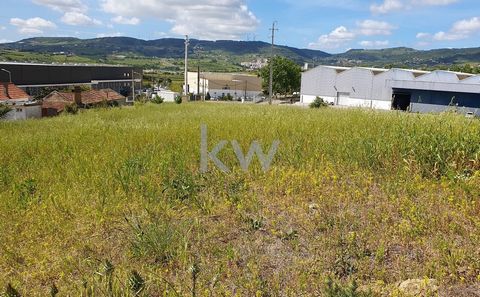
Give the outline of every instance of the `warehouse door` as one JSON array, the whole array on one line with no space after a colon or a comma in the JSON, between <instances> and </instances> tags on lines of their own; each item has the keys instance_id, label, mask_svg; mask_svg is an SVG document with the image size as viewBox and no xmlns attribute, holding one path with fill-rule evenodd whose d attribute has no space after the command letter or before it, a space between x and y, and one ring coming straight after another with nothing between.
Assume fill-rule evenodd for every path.
<instances>
[{"instance_id":1,"label":"warehouse door","mask_svg":"<svg viewBox=\"0 0 480 297\"><path fill-rule=\"evenodd\" d=\"M349 105L350 95L350 93L340 92L338 92L337 95L337 105L342 105L346 106Z\"/></svg>"},{"instance_id":2,"label":"warehouse door","mask_svg":"<svg viewBox=\"0 0 480 297\"><path fill-rule=\"evenodd\" d=\"M392 100L392 109L396 110L400 110L407 111L410 106L411 102L411 95L410 93L400 92L394 92Z\"/></svg>"}]
</instances>

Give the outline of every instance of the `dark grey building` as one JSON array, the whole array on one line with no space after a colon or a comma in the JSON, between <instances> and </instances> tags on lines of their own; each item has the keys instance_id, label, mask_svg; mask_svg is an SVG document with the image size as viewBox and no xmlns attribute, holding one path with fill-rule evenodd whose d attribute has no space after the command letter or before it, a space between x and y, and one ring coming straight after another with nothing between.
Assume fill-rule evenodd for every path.
<instances>
[{"instance_id":1,"label":"dark grey building","mask_svg":"<svg viewBox=\"0 0 480 297\"><path fill-rule=\"evenodd\" d=\"M11 79L14 84L23 89L30 95L35 96L43 89L48 87L55 88L83 85L88 85L97 90L108 88L112 89L125 96L131 96L133 84L136 90L140 90L143 76L143 69L125 66L101 65L65 64L44 64L24 63L0 62L0 68L11 72ZM7 71L0 71L0 81L9 81L10 77Z\"/></svg>"}]
</instances>

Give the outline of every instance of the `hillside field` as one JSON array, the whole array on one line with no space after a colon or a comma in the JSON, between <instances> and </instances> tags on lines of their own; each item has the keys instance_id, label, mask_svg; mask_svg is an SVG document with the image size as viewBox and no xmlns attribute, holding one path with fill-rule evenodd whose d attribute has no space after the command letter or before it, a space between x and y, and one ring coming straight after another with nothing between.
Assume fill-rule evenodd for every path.
<instances>
[{"instance_id":1,"label":"hillside field","mask_svg":"<svg viewBox=\"0 0 480 297\"><path fill-rule=\"evenodd\" d=\"M0 122L0 294L28 296L397 296L479 296L480 283L480 121L453 114L427 115L328 108L318 110L289 107L213 103L149 104L121 108L92 110L56 118L18 122ZM253 141L258 140L266 153L276 139L280 145L269 170L264 172L256 156L248 172L242 171L231 143L235 139L246 152ZM210 162L207 174L200 171L200 128L203 123L208 127L208 148L210 152L221 140L230 141L217 156L232 170L224 174ZM405 290L399 283L417 279L422 280L419 290Z\"/></svg>"}]
</instances>

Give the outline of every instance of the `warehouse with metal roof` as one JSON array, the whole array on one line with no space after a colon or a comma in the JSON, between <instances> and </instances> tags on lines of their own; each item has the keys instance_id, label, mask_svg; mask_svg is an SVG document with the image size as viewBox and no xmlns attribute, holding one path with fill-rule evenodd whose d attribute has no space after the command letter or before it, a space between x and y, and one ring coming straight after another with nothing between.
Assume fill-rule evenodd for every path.
<instances>
[{"instance_id":1,"label":"warehouse with metal roof","mask_svg":"<svg viewBox=\"0 0 480 297\"><path fill-rule=\"evenodd\" d=\"M302 73L301 94L301 102L308 105L318 96L332 104L341 106L360 107L388 110L402 110L416 112L440 112L453 107L465 112L472 112L480 116L480 76L464 73L439 70L431 72L426 71L402 69L386 69L359 67L352 68L329 66L319 66Z\"/></svg>"}]
</instances>

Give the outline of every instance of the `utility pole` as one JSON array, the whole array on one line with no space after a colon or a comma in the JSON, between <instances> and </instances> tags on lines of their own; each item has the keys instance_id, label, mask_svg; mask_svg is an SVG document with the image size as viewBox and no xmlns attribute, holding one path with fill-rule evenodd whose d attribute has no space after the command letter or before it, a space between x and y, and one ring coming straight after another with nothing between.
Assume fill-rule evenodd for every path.
<instances>
[{"instance_id":1,"label":"utility pole","mask_svg":"<svg viewBox=\"0 0 480 297\"><path fill-rule=\"evenodd\" d=\"M275 28L275 26L277 22L275 21L274 21L271 29L270 29L272 33L271 38L272 38L271 47L270 66L269 85L269 102L270 106L272 104L273 92L273 65L275 38L275 32L279 30Z\"/></svg>"},{"instance_id":2,"label":"utility pole","mask_svg":"<svg viewBox=\"0 0 480 297\"><path fill-rule=\"evenodd\" d=\"M134 71L132 68L132 102L136 101L135 100L135 82L134 75Z\"/></svg>"},{"instance_id":3,"label":"utility pole","mask_svg":"<svg viewBox=\"0 0 480 297\"><path fill-rule=\"evenodd\" d=\"M185 68L184 81L185 79L184 88L184 95L187 96L188 96L189 91L188 84L188 53L189 39L188 35L186 35L185 44Z\"/></svg>"},{"instance_id":4,"label":"utility pole","mask_svg":"<svg viewBox=\"0 0 480 297\"><path fill-rule=\"evenodd\" d=\"M200 96L200 67L198 64L197 69L197 96L196 101Z\"/></svg>"},{"instance_id":5,"label":"utility pole","mask_svg":"<svg viewBox=\"0 0 480 297\"><path fill-rule=\"evenodd\" d=\"M243 103L246 99L247 101L247 94L248 82L246 78L245 79L245 89L244 96L244 100L242 100Z\"/></svg>"}]
</instances>

